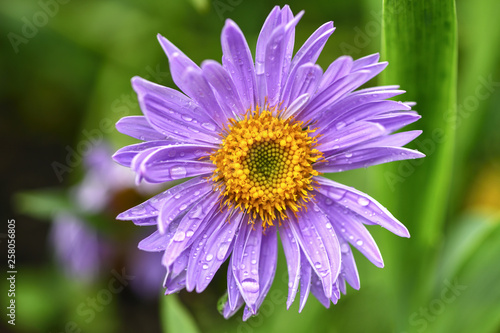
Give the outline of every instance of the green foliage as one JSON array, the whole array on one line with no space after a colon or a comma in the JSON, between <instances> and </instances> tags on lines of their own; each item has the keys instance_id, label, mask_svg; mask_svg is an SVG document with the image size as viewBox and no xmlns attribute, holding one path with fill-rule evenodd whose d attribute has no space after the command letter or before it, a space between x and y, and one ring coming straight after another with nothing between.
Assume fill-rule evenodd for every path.
<instances>
[{"instance_id":1,"label":"green foliage","mask_svg":"<svg viewBox=\"0 0 500 333\"><path fill-rule=\"evenodd\" d=\"M198 329L194 320L190 313L184 307L176 295L171 295L167 296L161 296L161 318L162 322L163 332L167 333L181 332L192 333L196 333L200 332Z\"/></svg>"}]
</instances>

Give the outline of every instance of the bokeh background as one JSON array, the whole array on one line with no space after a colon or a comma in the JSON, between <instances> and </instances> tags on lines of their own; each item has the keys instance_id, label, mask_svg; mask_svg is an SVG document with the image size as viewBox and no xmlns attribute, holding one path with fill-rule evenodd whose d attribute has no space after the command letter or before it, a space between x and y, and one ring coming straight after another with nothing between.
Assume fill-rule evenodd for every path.
<instances>
[{"instance_id":1,"label":"bokeh background","mask_svg":"<svg viewBox=\"0 0 500 333\"><path fill-rule=\"evenodd\" d=\"M370 229L384 257L385 269L374 268L360 253L355 253L362 286L358 292L350 289L337 305L325 310L312 296L300 315L296 304L286 311L287 275L283 252L280 256L275 282L258 316L242 323L240 312L228 321L218 314L217 301L224 293L226 281L224 265L207 291L201 294L183 292L174 296L162 296L160 261L154 254L141 257L136 243L150 231L113 218L121 211L145 199L155 188L137 192L130 184L131 175L111 176L112 172L100 174L88 166L91 152L106 141L111 151L135 141L115 131L113 125L122 116L141 114L129 80L137 75L174 88L166 58L155 36L160 32L199 64L205 59L221 59L220 32L227 17L236 21L245 34L253 51L262 23L274 5L285 5L284 1L244 0L84 0L20 0L0 2L0 133L3 158L0 164L2 227L0 238L2 253L7 253L7 220L16 219L16 326L9 325L5 316L8 299L6 278L0 280L2 332L411 332L500 332L500 29L498 0L456 1L456 13L453 1L385 1L386 17L382 19L382 0L330 1L287 1L294 12L306 11L296 30L296 50L320 24L333 19L337 28L317 62L324 68L338 56L347 54L357 58L376 52L390 62L387 73L367 84L398 84L409 93L404 98L418 102L415 108L424 118L411 127L425 131L411 146L429 155L420 162L399 162L330 176L334 179L357 188L375 197L406 225L413 237L403 240L376 226ZM105 193L97 210L83 207L78 195L82 191L94 199ZM54 234L58 224L76 220L79 228ZM61 247L77 257L60 258ZM2 255L2 276L6 276L6 256ZM83 264L97 252L94 264Z\"/></svg>"}]
</instances>

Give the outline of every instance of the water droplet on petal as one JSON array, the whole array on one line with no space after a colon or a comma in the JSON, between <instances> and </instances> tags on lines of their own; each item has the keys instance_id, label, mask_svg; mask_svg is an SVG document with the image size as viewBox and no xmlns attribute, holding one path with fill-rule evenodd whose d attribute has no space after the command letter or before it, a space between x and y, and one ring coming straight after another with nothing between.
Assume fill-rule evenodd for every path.
<instances>
[{"instance_id":1,"label":"water droplet on petal","mask_svg":"<svg viewBox=\"0 0 500 333\"><path fill-rule=\"evenodd\" d=\"M175 166L177 167L172 167L170 170L170 175L172 179L178 179L185 178L186 176L187 171L186 170L183 166Z\"/></svg>"},{"instance_id":2,"label":"water droplet on petal","mask_svg":"<svg viewBox=\"0 0 500 333\"><path fill-rule=\"evenodd\" d=\"M349 245L345 244L347 243L342 243L344 244L341 244L341 252L344 253L348 253L349 251Z\"/></svg>"},{"instance_id":3,"label":"water droplet on petal","mask_svg":"<svg viewBox=\"0 0 500 333\"><path fill-rule=\"evenodd\" d=\"M185 238L185 233L182 231L178 231L180 232L177 232L174 236L173 240L177 242L180 242L184 240Z\"/></svg>"},{"instance_id":4,"label":"water droplet on petal","mask_svg":"<svg viewBox=\"0 0 500 333\"><path fill-rule=\"evenodd\" d=\"M358 204L360 204L362 206L366 206L370 203L369 202L366 198L362 197L361 196L358 200Z\"/></svg>"},{"instance_id":5,"label":"water droplet on petal","mask_svg":"<svg viewBox=\"0 0 500 333\"><path fill-rule=\"evenodd\" d=\"M360 239L361 240L357 240L356 243L358 246L362 246L363 245L363 241Z\"/></svg>"},{"instance_id":6,"label":"water droplet on petal","mask_svg":"<svg viewBox=\"0 0 500 333\"><path fill-rule=\"evenodd\" d=\"M241 286L244 291L248 293L257 293L259 290L259 284L257 280L250 278L246 278L248 279L244 279L241 283Z\"/></svg>"},{"instance_id":7,"label":"water droplet on petal","mask_svg":"<svg viewBox=\"0 0 500 333\"><path fill-rule=\"evenodd\" d=\"M207 260L205 261L211 261L213 258L214 257L213 254L209 253L209 255L208 253L205 259Z\"/></svg>"},{"instance_id":8,"label":"water droplet on petal","mask_svg":"<svg viewBox=\"0 0 500 333\"><path fill-rule=\"evenodd\" d=\"M215 125L213 123L205 122L206 123L202 123L201 126L211 131L215 131L216 129Z\"/></svg>"},{"instance_id":9,"label":"water droplet on petal","mask_svg":"<svg viewBox=\"0 0 500 333\"><path fill-rule=\"evenodd\" d=\"M346 125L346 123L342 121L341 121L337 123L336 126L337 130L339 130L345 127Z\"/></svg>"}]
</instances>

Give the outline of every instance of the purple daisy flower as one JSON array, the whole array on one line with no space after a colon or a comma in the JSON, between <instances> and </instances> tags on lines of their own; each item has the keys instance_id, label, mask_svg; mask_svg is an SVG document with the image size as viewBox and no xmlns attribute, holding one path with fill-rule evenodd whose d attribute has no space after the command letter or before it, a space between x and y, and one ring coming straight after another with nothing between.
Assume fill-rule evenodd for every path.
<instances>
[{"instance_id":1,"label":"purple daisy flower","mask_svg":"<svg viewBox=\"0 0 500 333\"><path fill-rule=\"evenodd\" d=\"M242 32L233 21L227 20L221 36L223 54L222 64L208 59L199 67L163 36L158 37L169 60L173 80L184 93L152 83L138 77L131 79L144 116L124 117L117 124L118 131L144 141L121 149L113 156L117 162L134 170L139 181L158 183L189 177L193 178L119 215L119 220L131 220L138 225L157 225L158 230L138 245L144 251L164 251L162 263L168 268L164 285L168 294L183 290L203 292L223 262L230 258L227 277L228 289L223 315L227 318L245 304L244 319L257 313L274 279L277 259L278 231L288 264L289 280L288 308L300 290L300 311L311 292L326 308L346 291L346 282L355 289L359 289L359 279L350 246L356 248L378 267L384 266L376 244L364 225L379 225L399 236L410 237L407 229L374 199L359 191L320 176L324 173L337 172L399 160L421 158L424 154L402 147L419 135L421 130L390 134L421 118L410 108L412 104L385 100L404 93L397 85L354 90L381 72L388 65L375 54L354 61L348 56L337 58L325 72L315 63L334 28L331 21L318 28L293 56L294 30L304 12L294 16L288 6L274 8L266 20L257 41L255 63Z\"/></svg>"}]
</instances>

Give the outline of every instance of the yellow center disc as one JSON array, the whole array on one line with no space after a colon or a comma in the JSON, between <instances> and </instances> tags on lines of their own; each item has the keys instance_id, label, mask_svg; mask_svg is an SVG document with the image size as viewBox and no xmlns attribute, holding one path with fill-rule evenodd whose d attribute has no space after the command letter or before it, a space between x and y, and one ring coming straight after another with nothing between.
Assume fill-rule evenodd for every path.
<instances>
[{"instance_id":1,"label":"yellow center disc","mask_svg":"<svg viewBox=\"0 0 500 333\"><path fill-rule=\"evenodd\" d=\"M260 216L264 227L272 225L276 219L282 220L287 218L286 208L290 208L293 212L297 212L311 197L312 185L312 177L319 174L313 167L313 163L317 162L323 154L314 148L317 144L316 137L309 135L315 131L308 128L302 128L303 123L290 118L282 120L279 116L273 116L271 111L261 111L257 110L246 115L244 119L238 121L231 119L223 134L224 138L221 147L209 157L216 166L212 179L218 186L223 196L224 204L231 208L240 209L250 214L252 221Z\"/></svg>"}]
</instances>

